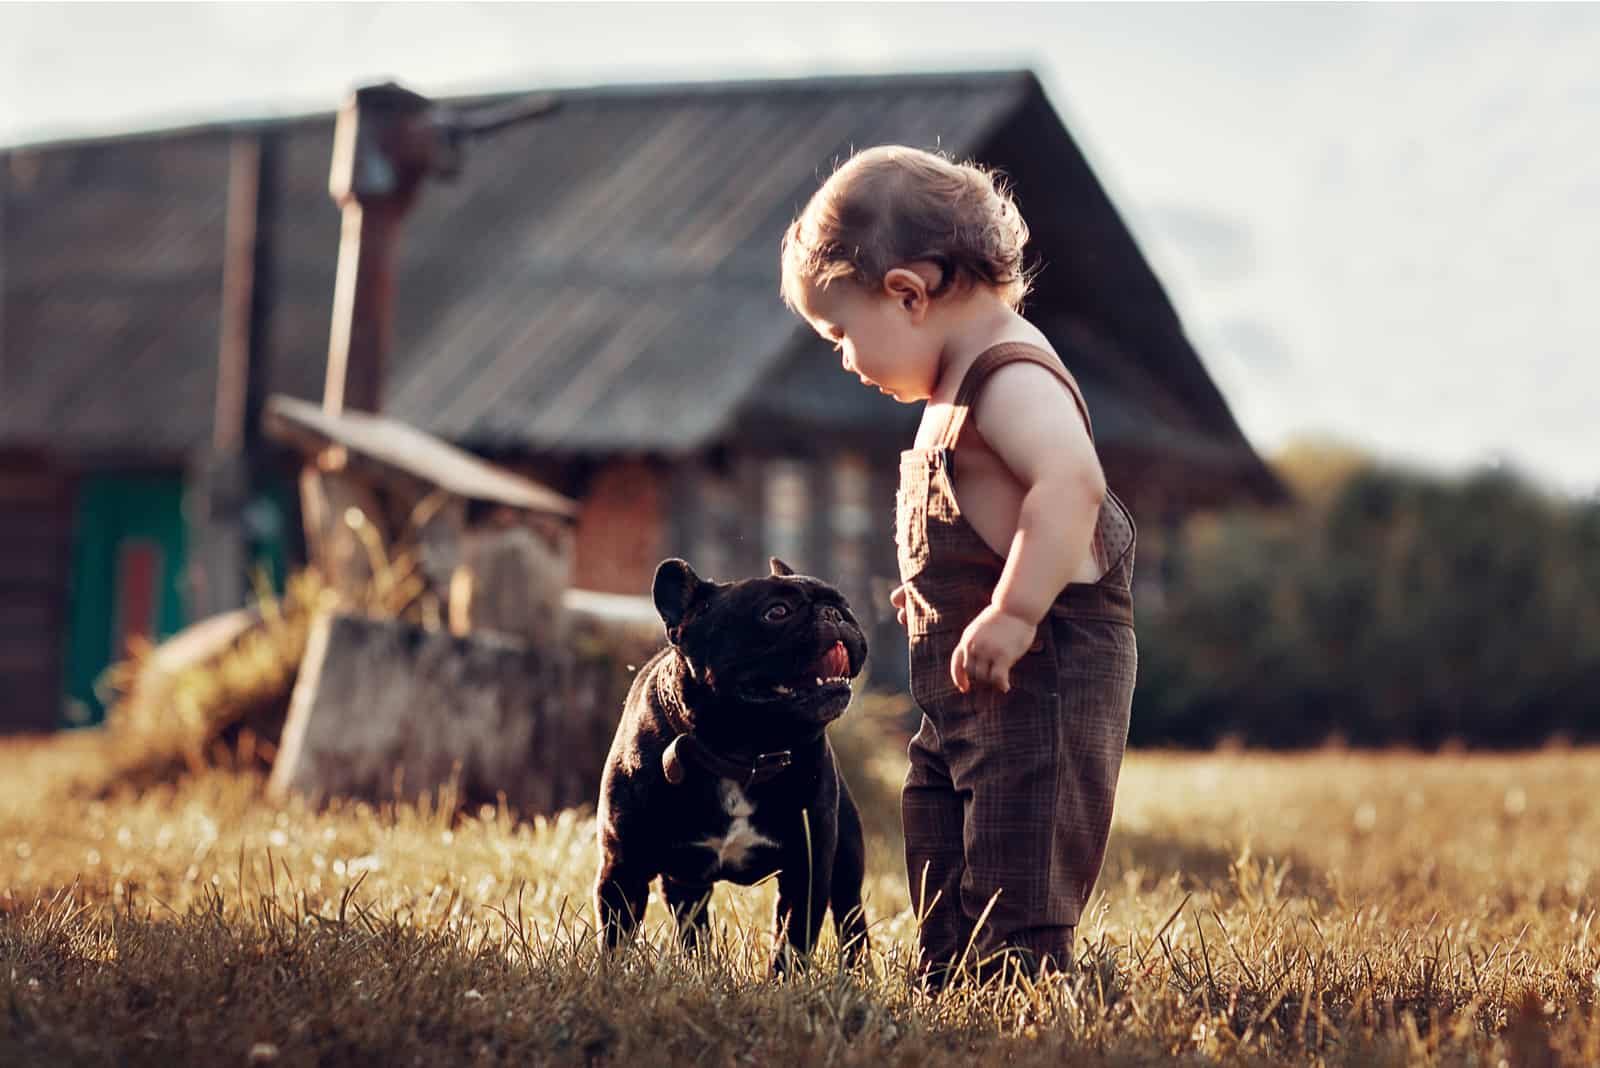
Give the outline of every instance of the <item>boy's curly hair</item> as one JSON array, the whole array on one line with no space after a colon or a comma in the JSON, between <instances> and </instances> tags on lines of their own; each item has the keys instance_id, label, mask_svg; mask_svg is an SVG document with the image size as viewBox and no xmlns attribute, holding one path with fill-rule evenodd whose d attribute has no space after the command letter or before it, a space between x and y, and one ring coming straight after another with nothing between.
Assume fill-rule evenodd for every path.
<instances>
[{"instance_id":1,"label":"boy's curly hair","mask_svg":"<svg viewBox=\"0 0 1600 1068\"><path fill-rule=\"evenodd\" d=\"M936 297L962 285L982 284L995 288L1013 309L1019 307L1031 286L1031 273L1023 264L1023 250L1030 234L1000 174L972 162L958 163L934 153L895 144L862 150L836 169L787 229L781 245L782 295L786 304L795 308L801 284L823 287L842 277L875 288L891 268L925 260L940 266L943 276L930 295Z\"/></svg>"}]
</instances>

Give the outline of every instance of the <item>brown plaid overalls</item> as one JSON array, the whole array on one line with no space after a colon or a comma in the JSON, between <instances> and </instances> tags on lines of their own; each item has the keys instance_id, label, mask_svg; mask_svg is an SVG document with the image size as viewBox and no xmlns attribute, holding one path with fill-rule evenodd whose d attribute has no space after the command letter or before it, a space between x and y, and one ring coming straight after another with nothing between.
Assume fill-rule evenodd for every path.
<instances>
[{"instance_id":1,"label":"brown plaid overalls","mask_svg":"<svg viewBox=\"0 0 1600 1068\"><path fill-rule=\"evenodd\" d=\"M986 544L960 512L950 462L966 416L987 378L1003 365L1024 359L1045 366L1067 386L1088 426L1088 410L1074 379L1050 352L1018 342L989 348L972 364L958 390L949 422L936 446L903 452L895 520L899 567L906 593L911 690L924 715L909 748L911 764L901 798L912 903L920 917L921 967L939 976L966 951L981 913L995 899L966 959L974 963L1007 946L1030 951L1036 962L1070 960L1075 926L1102 866L1128 727L1137 660L1131 592L1136 530L1121 500L1108 491L1095 528L1093 547L1103 577L1094 584L1070 583L1038 627L1035 643L1011 670L1009 694L977 681L962 695L950 677L951 656L965 628L988 603L1006 561Z\"/></svg>"}]
</instances>

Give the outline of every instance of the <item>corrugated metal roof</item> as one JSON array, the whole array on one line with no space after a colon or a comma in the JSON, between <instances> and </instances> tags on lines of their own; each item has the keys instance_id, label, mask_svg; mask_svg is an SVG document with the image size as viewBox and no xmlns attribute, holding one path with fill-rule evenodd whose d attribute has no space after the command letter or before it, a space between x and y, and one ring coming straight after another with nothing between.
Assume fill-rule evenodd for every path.
<instances>
[{"instance_id":1,"label":"corrugated metal roof","mask_svg":"<svg viewBox=\"0 0 1600 1068\"><path fill-rule=\"evenodd\" d=\"M461 178L428 185L404 229L383 413L468 447L586 452L692 450L771 406L805 417L804 399L760 396L794 384L793 362L821 344L777 300L777 246L783 230L836 160L872 143L899 142L973 155L1022 109L1049 118L1021 135L1053 139L1047 158L1078 158L1030 73L1004 72L570 91L552 115L469 145ZM4 320L0 324L0 440L154 452L186 451L207 441L212 419L230 128L220 127L18 150L4 156ZM268 390L315 401L324 381L340 215L327 194L333 116L250 125L278 138L275 300L268 329ZM1147 417L1120 426L1118 387L1154 394L1120 407L1149 414L1169 374L1206 377L1173 321L1140 382L1100 389L1107 436L1147 434ZM903 410L834 373L821 394L831 416L898 428ZM1237 453L1250 451L1218 397L1218 414L1168 419ZM1170 307L1119 223L1109 256L1131 264L1168 319ZM1114 213L1096 186L1087 212Z\"/></svg>"},{"instance_id":2,"label":"corrugated metal roof","mask_svg":"<svg viewBox=\"0 0 1600 1068\"><path fill-rule=\"evenodd\" d=\"M777 300L777 248L783 229L817 185L819 167L857 145L902 140L968 149L1028 91L1029 79L989 77L908 92L884 85L759 86L657 99L608 94L566 101L552 117L472 147L462 185L432 189L410 224L388 411L450 438L490 447L525 446L579 451L625 449L674 451L699 446L726 426L736 408L783 355L800 324ZM436 315L410 302L409 292L449 292Z\"/></svg>"},{"instance_id":3,"label":"corrugated metal roof","mask_svg":"<svg viewBox=\"0 0 1600 1068\"><path fill-rule=\"evenodd\" d=\"M726 425L738 403L783 354L798 324L776 299L778 239L830 160L858 146L894 140L969 151L1037 85L1024 73L760 83L568 92L554 115L470 146L464 175L457 182L430 184L405 228L384 413L470 446L586 450L694 448ZM207 440L212 416L230 129L213 128L8 152L4 226L4 348L0 355L0 438L155 451L187 450ZM321 396L340 220L327 191L332 115L260 125L281 137L275 307L269 329L269 390L311 399Z\"/></svg>"},{"instance_id":4,"label":"corrugated metal roof","mask_svg":"<svg viewBox=\"0 0 1600 1068\"><path fill-rule=\"evenodd\" d=\"M9 155L0 166L5 198L0 230L4 302L0 322L0 439L45 445L68 435L90 446L154 452L186 449L209 434L215 381L228 153L226 136L211 135L173 140L132 141Z\"/></svg>"}]
</instances>

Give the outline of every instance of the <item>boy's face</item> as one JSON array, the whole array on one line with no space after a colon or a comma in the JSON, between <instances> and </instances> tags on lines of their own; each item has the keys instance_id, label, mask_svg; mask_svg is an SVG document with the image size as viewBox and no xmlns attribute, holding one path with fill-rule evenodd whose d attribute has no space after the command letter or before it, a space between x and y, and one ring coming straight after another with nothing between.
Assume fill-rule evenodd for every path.
<instances>
[{"instance_id":1,"label":"boy's face","mask_svg":"<svg viewBox=\"0 0 1600 1068\"><path fill-rule=\"evenodd\" d=\"M933 336L899 299L883 290L873 292L852 281L840 279L823 288L804 285L796 308L821 337L833 344L841 357L843 369L902 403L912 403L930 398L937 375L940 347Z\"/></svg>"}]
</instances>

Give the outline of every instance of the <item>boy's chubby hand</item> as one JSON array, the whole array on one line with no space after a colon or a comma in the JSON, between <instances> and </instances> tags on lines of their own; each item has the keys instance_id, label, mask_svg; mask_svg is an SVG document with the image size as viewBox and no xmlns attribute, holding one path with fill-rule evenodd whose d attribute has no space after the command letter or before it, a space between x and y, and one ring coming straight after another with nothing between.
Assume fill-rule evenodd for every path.
<instances>
[{"instance_id":1,"label":"boy's chubby hand","mask_svg":"<svg viewBox=\"0 0 1600 1068\"><path fill-rule=\"evenodd\" d=\"M1035 638L1037 625L1005 612L991 603L967 626L952 656L950 676L961 693L969 692L972 681L991 683L1004 693L1010 690L1009 671L1028 650Z\"/></svg>"},{"instance_id":2,"label":"boy's chubby hand","mask_svg":"<svg viewBox=\"0 0 1600 1068\"><path fill-rule=\"evenodd\" d=\"M896 617L899 624L905 626L907 622L906 598L907 598L906 588L903 584L896 587L890 594L891 603L896 611Z\"/></svg>"}]
</instances>

